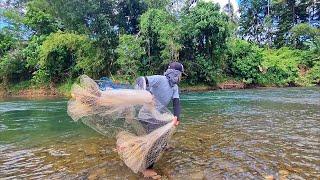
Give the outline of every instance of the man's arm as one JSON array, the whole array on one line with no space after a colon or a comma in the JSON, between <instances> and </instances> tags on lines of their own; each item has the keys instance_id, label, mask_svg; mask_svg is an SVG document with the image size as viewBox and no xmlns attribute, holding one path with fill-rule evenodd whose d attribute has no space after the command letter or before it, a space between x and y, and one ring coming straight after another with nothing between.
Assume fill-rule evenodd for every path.
<instances>
[{"instance_id":1,"label":"man's arm","mask_svg":"<svg viewBox=\"0 0 320 180\"><path fill-rule=\"evenodd\" d=\"M180 115L181 111L180 100L179 98L174 98L173 101L173 106L174 116L176 116L178 120L179 122L180 120Z\"/></svg>"},{"instance_id":2,"label":"man's arm","mask_svg":"<svg viewBox=\"0 0 320 180\"><path fill-rule=\"evenodd\" d=\"M174 116L176 116L178 121L180 121L181 106L180 105L179 90L178 86L176 85L175 85L172 99L173 101L173 108Z\"/></svg>"}]
</instances>

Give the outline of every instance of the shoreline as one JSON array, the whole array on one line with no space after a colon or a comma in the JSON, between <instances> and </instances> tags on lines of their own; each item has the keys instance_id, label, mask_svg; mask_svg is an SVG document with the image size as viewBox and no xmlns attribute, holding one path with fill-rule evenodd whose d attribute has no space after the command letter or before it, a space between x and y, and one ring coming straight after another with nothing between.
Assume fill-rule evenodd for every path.
<instances>
[{"instance_id":1,"label":"shoreline","mask_svg":"<svg viewBox=\"0 0 320 180\"><path fill-rule=\"evenodd\" d=\"M26 89L22 89L17 91L7 90L0 90L0 99L11 98L29 98L54 97L59 98L59 97L63 98L64 97L68 97L68 95L61 92L56 88L40 88L36 89L32 88L28 88Z\"/></svg>"},{"instance_id":2,"label":"shoreline","mask_svg":"<svg viewBox=\"0 0 320 180\"><path fill-rule=\"evenodd\" d=\"M23 89L16 91L0 89L0 99L13 98L44 98L46 97L51 98L70 98L71 96L69 92L63 92L58 90L60 89L53 87L49 88L47 87L37 88L39 89L31 88ZM272 89L283 88L298 87L302 87L300 86L286 86L282 87L272 86L265 87L261 86L247 86L235 87L227 88L219 86L200 85L197 85L193 86L184 86L180 87L180 91L183 93L194 92L205 92L209 91L226 90L235 90L256 89ZM319 85L314 86L316 87L320 87Z\"/></svg>"}]
</instances>

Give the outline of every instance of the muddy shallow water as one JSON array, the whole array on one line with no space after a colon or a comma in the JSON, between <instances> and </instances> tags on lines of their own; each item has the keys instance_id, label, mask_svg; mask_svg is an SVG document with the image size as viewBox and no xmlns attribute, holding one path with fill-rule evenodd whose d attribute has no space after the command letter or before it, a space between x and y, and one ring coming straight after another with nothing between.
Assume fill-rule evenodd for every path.
<instances>
[{"instance_id":1,"label":"muddy shallow water","mask_svg":"<svg viewBox=\"0 0 320 180\"><path fill-rule=\"evenodd\" d=\"M182 116L182 122L173 137L172 144L173 150L165 153L155 167L164 179L263 179L267 177L295 179L320 179L320 88L278 88L280 89L219 91L200 93L186 93L181 96L183 109ZM123 163L114 151L115 143L114 139L102 136L80 123L73 122L66 113L67 99L36 99L32 100L14 99L0 100L0 179L42 178L58 179L62 178L93 179L101 178L108 179L140 179L141 175L132 173Z\"/></svg>"}]
</instances>

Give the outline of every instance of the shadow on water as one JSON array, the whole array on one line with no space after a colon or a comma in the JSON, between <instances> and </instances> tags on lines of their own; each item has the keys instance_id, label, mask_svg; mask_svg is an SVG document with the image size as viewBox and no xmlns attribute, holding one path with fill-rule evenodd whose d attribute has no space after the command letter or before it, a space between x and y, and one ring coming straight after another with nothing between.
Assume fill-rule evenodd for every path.
<instances>
[{"instance_id":1,"label":"shadow on water","mask_svg":"<svg viewBox=\"0 0 320 180\"><path fill-rule=\"evenodd\" d=\"M165 153L155 167L165 179L263 179L272 177L277 178L300 179L320 179L320 111L320 88L285 88L283 89L227 91L219 91L200 93L188 93L182 95L183 115L181 124L173 137L172 144L173 150ZM66 114L66 99L37 100L23 100L15 99L0 102L0 179L29 178L41 178L60 179L64 178L77 179L95 179L99 178L108 179L138 179L142 177L133 173L126 167L113 150L115 145L115 139L101 136L80 123L73 122Z\"/></svg>"}]
</instances>

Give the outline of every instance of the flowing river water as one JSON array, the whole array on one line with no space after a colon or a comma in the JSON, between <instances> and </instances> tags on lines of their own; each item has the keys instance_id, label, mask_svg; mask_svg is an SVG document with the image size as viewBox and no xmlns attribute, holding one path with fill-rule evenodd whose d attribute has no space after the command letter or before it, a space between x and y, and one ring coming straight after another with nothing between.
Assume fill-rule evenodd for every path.
<instances>
[{"instance_id":1,"label":"flowing river water","mask_svg":"<svg viewBox=\"0 0 320 180\"><path fill-rule=\"evenodd\" d=\"M173 150L165 153L155 167L164 179L263 179L272 177L276 179L320 179L320 87L312 88L289 88L217 91L196 93L185 93L181 95L182 105L182 121L173 137L172 144ZM141 175L132 173L124 164L113 150L115 146L115 140L110 137L104 137L79 122L73 122L66 113L67 99L6 99L0 101L0 179L104 179L140 179Z\"/></svg>"}]
</instances>

